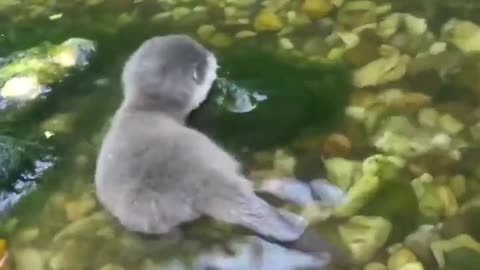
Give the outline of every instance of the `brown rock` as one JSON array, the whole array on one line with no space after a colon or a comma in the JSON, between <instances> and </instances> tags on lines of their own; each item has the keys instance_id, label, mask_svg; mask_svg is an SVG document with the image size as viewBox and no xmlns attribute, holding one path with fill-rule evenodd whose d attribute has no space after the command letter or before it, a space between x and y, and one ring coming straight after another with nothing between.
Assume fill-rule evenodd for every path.
<instances>
[{"instance_id":1,"label":"brown rock","mask_svg":"<svg viewBox=\"0 0 480 270\"><path fill-rule=\"evenodd\" d=\"M349 138L342 134L336 133L329 135L324 145L324 152L329 156L344 157L349 155L351 151L352 146L350 141Z\"/></svg>"}]
</instances>

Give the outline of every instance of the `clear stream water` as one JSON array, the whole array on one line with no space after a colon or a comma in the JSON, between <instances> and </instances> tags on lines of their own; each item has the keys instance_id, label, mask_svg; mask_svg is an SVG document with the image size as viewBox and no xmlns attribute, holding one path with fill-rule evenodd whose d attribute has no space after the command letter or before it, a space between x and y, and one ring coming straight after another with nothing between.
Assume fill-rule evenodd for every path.
<instances>
[{"instance_id":1,"label":"clear stream water","mask_svg":"<svg viewBox=\"0 0 480 270\"><path fill-rule=\"evenodd\" d=\"M321 44L328 31L329 17L335 23L338 8L307 23L296 32L285 34L303 54L292 52L288 43L272 33L262 33L245 41L232 37L241 30L252 30L253 21L262 7L260 1L185 0L171 1L90 0L74 1L20 1L0 0L0 56L35 46L44 41L59 43L71 37L80 37L94 40L99 46L89 66L53 87L53 91L22 113L8 126L9 134L18 137L39 138L43 136L42 122L67 115L69 120L60 120L59 131L49 140L37 139L50 147L48 161L38 161L37 169L41 174L21 177L12 187L3 189L0 198L2 233L0 237L7 239L11 269L26 270L63 269L67 270L176 269L223 269L227 270L266 269L286 270L301 269L321 269L322 262L312 257L248 236L238 228L233 228L206 219L188 225L185 239L178 243L167 240L149 239L125 231L103 213L96 202L92 182L97 149L112 114L121 100L119 76L125 58L144 40L155 35L181 32L197 37L199 25L212 24L229 36L227 40L220 36L216 42L203 41L217 53L221 64L220 77L208 102L192 116L191 124L215 138L246 164L246 171L260 171L266 166L261 154L271 157L277 148L292 148L298 164L292 172L297 178L308 179L327 176L322 160L325 155L325 137L334 132L343 132L349 137L351 146L346 157L360 160L376 152L358 132L352 132L342 113L351 100L352 83L349 78L353 70L367 63L373 49L367 49L340 61L330 61L307 65L301 63L306 56L324 56L328 46ZM387 216L395 224L388 245L400 241L419 225L415 194L403 184L394 183L384 189L361 214L373 216ZM374 1L392 5L392 11L407 12L427 19L429 28L437 34L448 19L456 17L480 24L480 5L474 1L423 0L419 1ZM473 110L478 106L476 94L454 96L439 91L445 88L474 88L475 78L467 77L459 84L442 81L437 76L424 76L416 81L402 80L403 85L416 86L434 97L432 106L447 107L444 101L452 98L454 111ZM443 216L441 220L451 225L445 234L450 237L463 232L479 237L474 218L451 219ZM228 24L225 6L234 7L251 21ZM302 1L270 1L279 7L277 13L300 10ZM208 15L188 15L183 17L179 6L201 10L206 9ZM387 261L385 244L368 261ZM453 166L441 172L448 176L469 170ZM315 133L316 142L311 142L302 135ZM424 269L438 269L435 263L424 263ZM480 160L480 155L472 150L470 161ZM182 19L172 19L164 14L171 11ZM360 44L377 48L374 41ZM222 95L225 102L221 106L216 103ZM271 56L268 52L279 52L281 56ZM396 209L392 215L385 214L389 209ZM61 14L61 18L51 19L55 14ZM26 195L19 196L18 190L23 190ZM464 265L462 269L475 269Z\"/></svg>"}]
</instances>

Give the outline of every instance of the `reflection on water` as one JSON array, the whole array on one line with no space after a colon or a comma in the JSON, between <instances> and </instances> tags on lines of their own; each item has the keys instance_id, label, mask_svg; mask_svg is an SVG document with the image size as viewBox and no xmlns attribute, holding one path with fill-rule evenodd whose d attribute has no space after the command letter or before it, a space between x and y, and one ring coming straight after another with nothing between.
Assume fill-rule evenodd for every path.
<instances>
[{"instance_id":1,"label":"reflection on water","mask_svg":"<svg viewBox=\"0 0 480 270\"><path fill-rule=\"evenodd\" d=\"M236 244L234 248L235 256L231 257L221 253L205 254L200 256L194 268L195 269L214 269L237 270L257 269L261 270L274 269L282 270L297 269L316 269L325 265L325 261L321 259L283 248L273 244L255 238L248 240L246 244Z\"/></svg>"}]
</instances>

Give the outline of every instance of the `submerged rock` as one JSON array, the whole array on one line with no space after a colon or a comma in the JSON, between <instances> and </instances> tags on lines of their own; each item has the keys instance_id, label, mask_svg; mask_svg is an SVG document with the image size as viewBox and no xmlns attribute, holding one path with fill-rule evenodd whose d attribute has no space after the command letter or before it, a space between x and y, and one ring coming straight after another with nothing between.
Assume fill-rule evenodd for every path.
<instances>
[{"instance_id":1,"label":"submerged rock","mask_svg":"<svg viewBox=\"0 0 480 270\"><path fill-rule=\"evenodd\" d=\"M342 134L334 133L329 136L326 140L324 147L324 151L328 156L341 157L345 157L349 155L352 147L352 144L348 137Z\"/></svg>"},{"instance_id":2,"label":"submerged rock","mask_svg":"<svg viewBox=\"0 0 480 270\"><path fill-rule=\"evenodd\" d=\"M427 218L438 219L442 217L446 217L455 215L459 209L457 201L454 194L448 187L435 184L432 176L428 174L423 174L423 175L411 181L412 186L418 199L420 212Z\"/></svg>"},{"instance_id":3,"label":"submerged rock","mask_svg":"<svg viewBox=\"0 0 480 270\"><path fill-rule=\"evenodd\" d=\"M91 215L72 223L64 228L64 229L56 234L53 239L53 242L62 242L68 239L73 236L80 237L83 235L90 235L101 228L108 224L109 216L104 212L96 212Z\"/></svg>"},{"instance_id":4,"label":"submerged rock","mask_svg":"<svg viewBox=\"0 0 480 270\"><path fill-rule=\"evenodd\" d=\"M388 270L387 266L381 263L377 262L373 262L366 264L363 269L364 270Z\"/></svg>"},{"instance_id":5,"label":"submerged rock","mask_svg":"<svg viewBox=\"0 0 480 270\"><path fill-rule=\"evenodd\" d=\"M240 31L235 34L235 38L239 39L252 38L258 35L257 34L257 33L252 31L246 30L242 30L244 31Z\"/></svg>"},{"instance_id":6,"label":"submerged rock","mask_svg":"<svg viewBox=\"0 0 480 270\"><path fill-rule=\"evenodd\" d=\"M49 258L48 265L51 270L78 269L88 269L87 266L92 262L88 259L96 252L92 248L91 243L85 242L83 239L79 238L80 239L70 240L62 244Z\"/></svg>"},{"instance_id":7,"label":"submerged rock","mask_svg":"<svg viewBox=\"0 0 480 270\"><path fill-rule=\"evenodd\" d=\"M362 173L362 165L360 161L355 161L342 158L330 158L325 160L325 166L327 171L327 175L328 179L338 186L344 190L348 190L351 186Z\"/></svg>"},{"instance_id":8,"label":"submerged rock","mask_svg":"<svg viewBox=\"0 0 480 270\"><path fill-rule=\"evenodd\" d=\"M254 26L255 30L259 32L277 31L281 30L284 26L283 22L281 20L278 16L277 14L270 10L267 9L262 11L255 17Z\"/></svg>"},{"instance_id":9,"label":"submerged rock","mask_svg":"<svg viewBox=\"0 0 480 270\"><path fill-rule=\"evenodd\" d=\"M40 229L35 227L31 227L33 228L26 228L19 232L17 238L18 241L24 243L28 244L38 238L40 234Z\"/></svg>"},{"instance_id":10,"label":"submerged rock","mask_svg":"<svg viewBox=\"0 0 480 270\"><path fill-rule=\"evenodd\" d=\"M108 264L103 266L98 270L125 270L125 268L121 266L113 264Z\"/></svg>"},{"instance_id":11,"label":"submerged rock","mask_svg":"<svg viewBox=\"0 0 480 270\"><path fill-rule=\"evenodd\" d=\"M384 119L373 138L373 145L380 150L386 153L400 156L406 158L412 158L426 153L435 147L432 142L433 133L427 130L420 130L411 123L408 118L401 116L394 116ZM410 136L414 134L417 136Z\"/></svg>"},{"instance_id":12,"label":"submerged rock","mask_svg":"<svg viewBox=\"0 0 480 270\"><path fill-rule=\"evenodd\" d=\"M177 21L191 14L192 10L190 8L186 7L178 6L180 7L175 7L172 11L172 16L175 21Z\"/></svg>"},{"instance_id":13,"label":"submerged rock","mask_svg":"<svg viewBox=\"0 0 480 270\"><path fill-rule=\"evenodd\" d=\"M70 38L53 49L51 56L54 62L66 68L71 68L75 67L78 68L87 66L90 62L92 56L96 49L96 45L93 41L81 38Z\"/></svg>"},{"instance_id":14,"label":"submerged rock","mask_svg":"<svg viewBox=\"0 0 480 270\"><path fill-rule=\"evenodd\" d=\"M305 0L303 4L302 8L306 13L312 17L316 18L318 17L322 17L328 14L334 7L334 6L331 0Z\"/></svg>"},{"instance_id":15,"label":"submerged rock","mask_svg":"<svg viewBox=\"0 0 480 270\"><path fill-rule=\"evenodd\" d=\"M353 80L354 86L361 88L371 86L375 86L399 80L406 74L407 66L410 61L410 57L407 55L402 55L397 48L390 46L383 45L380 49L380 53L382 57L369 63L365 66L355 71Z\"/></svg>"},{"instance_id":16,"label":"submerged rock","mask_svg":"<svg viewBox=\"0 0 480 270\"><path fill-rule=\"evenodd\" d=\"M349 28L355 28L370 24L375 22L380 12L376 11L380 8L374 1L362 0L360 1L346 1L340 8L338 14L338 21L341 25L345 25Z\"/></svg>"},{"instance_id":17,"label":"submerged rock","mask_svg":"<svg viewBox=\"0 0 480 270\"><path fill-rule=\"evenodd\" d=\"M86 39L76 38L71 38L58 45L54 45L47 43L31 49L21 52L14 53L2 60L0 66L0 95L5 100L3 106L5 107L10 103L16 103L31 100L44 93L49 91L49 85L60 81L70 74L72 69L78 69L88 65L89 61L95 50L96 46L94 42Z\"/></svg>"},{"instance_id":18,"label":"submerged rock","mask_svg":"<svg viewBox=\"0 0 480 270\"><path fill-rule=\"evenodd\" d=\"M66 216L68 221L73 222L82 218L86 215L90 213L95 207L96 205L96 201L94 197L92 195L88 194L84 194L82 197L77 200L68 202L64 205L65 209Z\"/></svg>"},{"instance_id":19,"label":"submerged rock","mask_svg":"<svg viewBox=\"0 0 480 270\"><path fill-rule=\"evenodd\" d=\"M403 247L393 252L388 259L387 265L389 270L414 269L417 269L417 266L414 267L416 268L412 268L413 266L418 264L419 263L417 258L414 253L409 250L409 249ZM421 269L423 269L423 267L420 262Z\"/></svg>"},{"instance_id":20,"label":"submerged rock","mask_svg":"<svg viewBox=\"0 0 480 270\"><path fill-rule=\"evenodd\" d=\"M294 174L294 169L297 162L295 158L287 153L286 151L280 149L275 151L274 156L273 164L273 168L277 173L286 177L293 176Z\"/></svg>"},{"instance_id":21,"label":"submerged rock","mask_svg":"<svg viewBox=\"0 0 480 270\"><path fill-rule=\"evenodd\" d=\"M433 263L433 256L430 249L431 243L435 241L440 240L440 233L437 227L433 225L420 225L416 230L405 237L404 243L405 247L409 248L415 255L419 257L420 260L429 264Z\"/></svg>"},{"instance_id":22,"label":"submerged rock","mask_svg":"<svg viewBox=\"0 0 480 270\"><path fill-rule=\"evenodd\" d=\"M43 254L39 250L31 248L24 248L26 249L15 250L13 253L13 259L17 270L42 270L46 269L45 260Z\"/></svg>"},{"instance_id":23,"label":"submerged rock","mask_svg":"<svg viewBox=\"0 0 480 270\"><path fill-rule=\"evenodd\" d=\"M364 263L373 258L378 250L384 245L387 240L392 228L392 224L387 220L381 217L361 216L353 216L345 223L339 227L339 232L343 240L349 247L357 263Z\"/></svg>"},{"instance_id":24,"label":"submerged rock","mask_svg":"<svg viewBox=\"0 0 480 270\"><path fill-rule=\"evenodd\" d=\"M207 40L212 37L212 36L216 31L216 27L213 25L207 24L209 25L201 25L197 30L197 32L196 32L200 39L205 40Z\"/></svg>"},{"instance_id":25,"label":"submerged rock","mask_svg":"<svg viewBox=\"0 0 480 270\"><path fill-rule=\"evenodd\" d=\"M332 216L332 209L327 207L323 207L322 205L312 204L310 204L303 207L302 207L300 212L301 216L305 218L309 223L313 225L325 221Z\"/></svg>"},{"instance_id":26,"label":"submerged rock","mask_svg":"<svg viewBox=\"0 0 480 270\"><path fill-rule=\"evenodd\" d=\"M387 154L401 157L408 160L425 158L430 155L437 156L446 161L457 162L461 159L461 149L469 145L468 140L461 135L465 125L447 113L442 114L432 107L423 107L430 103L431 98L417 93L405 92L398 89L390 89L374 96L370 96L369 101L364 104L347 108L346 113L350 118L364 126L370 145ZM417 114L416 120L411 114ZM413 97L415 101L409 98ZM415 165L421 162L417 161Z\"/></svg>"},{"instance_id":27,"label":"submerged rock","mask_svg":"<svg viewBox=\"0 0 480 270\"><path fill-rule=\"evenodd\" d=\"M455 18L450 20L443 26L442 33L447 40L456 46L461 50L466 53L472 52L476 52L480 51L480 26L470 21L460 20Z\"/></svg>"},{"instance_id":28,"label":"submerged rock","mask_svg":"<svg viewBox=\"0 0 480 270\"><path fill-rule=\"evenodd\" d=\"M377 26L376 31L378 36L380 36L385 42L394 46L408 53L417 54L426 50L435 42L435 36L432 32L428 30L427 19L419 17L406 13L392 13L384 18Z\"/></svg>"},{"instance_id":29,"label":"submerged rock","mask_svg":"<svg viewBox=\"0 0 480 270\"><path fill-rule=\"evenodd\" d=\"M208 41L211 45L217 48L225 48L230 47L233 43L233 38L225 33L219 32L212 34Z\"/></svg>"},{"instance_id":30,"label":"submerged rock","mask_svg":"<svg viewBox=\"0 0 480 270\"><path fill-rule=\"evenodd\" d=\"M267 158L269 164L265 166L259 166L263 168L250 171L249 175L253 179L261 181L267 179L283 178L294 177L294 170L297 163L296 158L292 156L283 149L277 149L274 153ZM256 153L257 160L261 165L262 161L261 153Z\"/></svg>"},{"instance_id":31,"label":"submerged rock","mask_svg":"<svg viewBox=\"0 0 480 270\"><path fill-rule=\"evenodd\" d=\"M395 156L374 155L364 160L362 166L362 173L360 177L354 181L353 185L347 191L346 203L335 208L335 215L339 217L347 217L353 215L365 206L372 198L381 187L386 185L397 177L405 166L405 160Z\"/></svg>"}]
</instances>

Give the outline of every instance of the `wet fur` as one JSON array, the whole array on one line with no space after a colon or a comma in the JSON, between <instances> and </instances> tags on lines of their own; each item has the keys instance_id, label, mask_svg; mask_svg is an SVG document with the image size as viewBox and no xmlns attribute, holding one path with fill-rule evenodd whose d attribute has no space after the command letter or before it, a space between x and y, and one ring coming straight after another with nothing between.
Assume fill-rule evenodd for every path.
<instances>
[{"instance_id":1,"label":"wet fur","mask_svg":"<svg viewBox=\"0 0 480 270\"><path fill-rule=\"evenodd\" d=\"M181 35L171 35L149 39L130 57L125 66L122 76L125 98L113 119L111 127L104 140L98 156L95 180L99 200L128 230L154 234L166 234L179 225L206 215L230 223L241 225L267 237L281 241L296 240L303 232L308 224L302 217L274 208L255 195L251 183L241 175L239 163L206 136L184 124L185 118L205 99L216 76L217 63L212 53L188 37Z\"/></svg>"}]
</instances>

